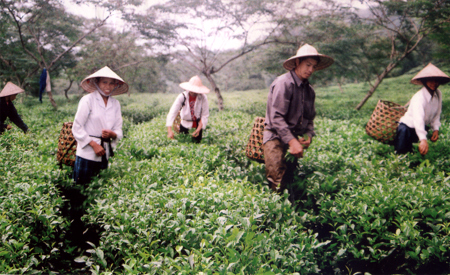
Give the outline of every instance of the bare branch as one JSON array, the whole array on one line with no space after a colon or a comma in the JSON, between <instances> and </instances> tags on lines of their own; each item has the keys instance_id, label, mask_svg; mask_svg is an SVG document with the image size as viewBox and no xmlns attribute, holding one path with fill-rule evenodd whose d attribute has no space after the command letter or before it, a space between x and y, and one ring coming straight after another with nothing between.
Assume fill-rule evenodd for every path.
<instances>
[{"instance_id":1,"label":"bare branch","mask_svg":"<svg viewBox=\"0 0 450 275\"><path fill-rule=\"evenodd\" d=\"M88 35L95 31L98 28L104 25L106 21L109 17L111 15L109 15L104 19L102 20L86 33L83 35L73 43L72 44L72 45L63 52L58 55L50 64L48 67L49 70L59 59L60 59L68 52L69 52L80 42Z\"/></svg>"},{"instance_id":2,"label":"bare branch","mask_svg":"<svg viewBox=\"0 0 450 275\"><path fill-rule=\"evenodd\" d=\"M124 64L120 66L113 68L116 70L121 70L121 69L135 65L136 65L146 62L142 60L143 61L138 61L126 64Z\"/></svg>"},{"instance_id":3,"label":"bare branch","mask_svg":"<svg viewBox=\"0 0 450 275\"><path fill-rule=\"evenodd\" d=\"M26 48L25 43L23 37L22 27L20 23L15 14L11 8L5 4L4 0L1 0L2 3L4 7L6 7L8 11L11 15L17 27L21 43L22 47L27 54L39 63L39 59L32 53Z\"/></svg>"}]
</instances>

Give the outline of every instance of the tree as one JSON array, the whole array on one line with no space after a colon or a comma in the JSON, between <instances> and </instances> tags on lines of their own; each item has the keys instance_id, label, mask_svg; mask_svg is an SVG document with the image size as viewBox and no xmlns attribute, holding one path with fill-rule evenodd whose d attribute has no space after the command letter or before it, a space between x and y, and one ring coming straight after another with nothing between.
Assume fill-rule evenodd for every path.
<instances>
[{"instance_id":1,"label":"tree","mask_svg":"<svg viewBox=\"0 0 450 275\"><path fill-rule=\"evenodd\" d=\"M66 13L60 2L56 0L24 0L20 1L10 0L0 0L2 20L6 22L8 36L2 41L2 48L7 48L10 55L0 54L0 59L3 63L10 71L9 75L4 75L4 79L14 79L21 87L25 87L32 83L31 77L35 76L38 71L44 68L56 74L64 67L74 66L74 62L70 61L73 57L71 54L72 49L84 39L88 35L104 24L107 18L103 20L95 20L92 25L83 25L81 19ZM50 92L49 97L52 104L55 108L57 107ZM83 33L82 29L88 29L88 31Z\"/></svg>"},{"instance_id":2,"label":"tree","mask_svg":"<svg viewBox=\"0 0 450 275\"><path fill-rule=\"evenodd\" d=\"M440 48L437 52L436 57L447 60L450 59L450 24L447 19L450 18L450 1L444 1L441 8L438 11L430 12L429 16L429 20L426 21L429 26L435 30L430 34L430 38L435 41L439 44Z\"/></svg>"},{"instance_id":3,"label":"tree","mask_svg":"<svg viewBox=\"0 0 450 275\"><path fill-rule=\"evenodd\" d=\"M390 49L388 59L383 70L377 74L377 78L364 98L355 108L359 111L369 98L370 98L386 76L403 60L416 50L423 39L438 28L439 24L449 24L450 17L438 17L434 16L444 10L448 11L448 5L447 0L429 1L400 1L392 0L388 1L376 0L366 0L362 2L367 4L371 12L371 17L363 18L370 24L374 24L381 28L380 37L384 37L388 39L383 39L385 46L389 45Z\"/></svg>"},{"instance_id":4,"label":"tree","mask_svg":"<svg viewBox=\"0 0 450 275\"><path fill-rule=\"evenodd\" d=\"M142 35L151 40L157 40L165 45L169 52L175 59L182 60L184 64L188 64L208 80L217 97L219 109L223 110L223 99L219 88L213 76L234 61L264 45L279 42L271 38L278 30L280 23L275 20L284 17L292 7L295 1L269 0L254 0L250 1L234 0L220 1L204 0L171 0L161 5L151 7L144 16L136 13L130 14L124 17L141 31ZM231 43L235 43L236 49L232 55L224 56L223 51L231 48ZM158 18L165 18L164 22Z\"/></svg>"},{"instance_id":5,"label":"tree","mask_svg":"<svg viewBox=\"0 0 450 275\"><path fill-rule=\"evenodd\" d=\"M87 74L95 72L105 66L109 67L120 75L134 89L139 92L155 92L162 89L163 83L159 76L160 61L150 56L146 51L144 46L137 45L140 36L132 31L116 31L108 27L104 26L97 31L95 35L90 35L80 44L81 48L76 55L78 61L76 66L68 71L67 74L71 83L74 81L80 82Z\"/></svg>"}]
</instances>

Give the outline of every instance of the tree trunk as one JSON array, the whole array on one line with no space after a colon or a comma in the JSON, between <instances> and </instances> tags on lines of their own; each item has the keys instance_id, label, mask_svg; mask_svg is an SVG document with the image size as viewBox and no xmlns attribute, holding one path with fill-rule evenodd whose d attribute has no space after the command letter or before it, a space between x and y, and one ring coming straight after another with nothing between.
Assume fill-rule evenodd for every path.
<instances>
[{"instance_id":1,"label":"tree trunk","mask_svg":"<svg viewBox=\"0 0 450 275\"><path fill-rule=\"evenodd\" d=\"M211 75L209 74L205 74L206 77L210 83L212 88L216 94L217 98L217 103L219 110L220 111L224 110L223 103L223 99L221 95L220 91Z\"/></svg>"},{"instance_id":2,"label":"tree trunk","mask_svg":"<svg viewBox=\"0 0 450 275\"><path fill-rule=\"evenodd\" d=\"M358 105L356 108L356 110L360 110L362 107L366 102L373 94L377 88L381 83L385 77L389 74L392 69L395 68L398 63L399 62L394 62L396 63L389 63L389 64L382 73L382 74L378 76L374 84L370 89L364 98Z\"/></svg>"},{"instance_id":3,"label":"tree trunk","mask_svg":"<svg viewBox=\"0 0 450 275\"><path fill-rule=\"evenodd\" d=\"M53 100L52 92L50 91L46 93L48 94L51 104L52 104L52 105L55 109L55 110L57 109L57 105L54 99Z\"/></svg>"},{"instance_id":4,"label":"tree trunk","mask_svg":"<svg viewBox=\"0 0 450 275\"><path fill-rule=\"evenodd\" d=\"M74 80L70 79L70 83L68 87L64 90L65 97L69 100L68 93L68 92L70 89L73 83L73 81Z\"/></svg>"}]
</instances>

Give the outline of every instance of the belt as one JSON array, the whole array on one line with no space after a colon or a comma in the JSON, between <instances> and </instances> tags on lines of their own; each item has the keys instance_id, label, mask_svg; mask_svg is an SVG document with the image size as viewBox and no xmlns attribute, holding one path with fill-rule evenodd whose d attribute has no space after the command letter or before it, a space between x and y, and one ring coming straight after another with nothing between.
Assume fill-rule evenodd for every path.
<instances>
[{"instance_id":1,"label":"belt","mask_svg":"<svg viewBox=\"0 0 450 275\"><path fill-rule=\"evenodd\" d=\"M100 145L106 150L105 146L104 145L105 142L109 144L109 148L110 156L112 157L114 156L114 152L112 148L111 142L111 138L106 138L90 135L90 137L92 137L99 138L101 141ZM106 152L102 157L102 162L106 162L107 161L106 156Z\"/></svg>"}]
</instances>

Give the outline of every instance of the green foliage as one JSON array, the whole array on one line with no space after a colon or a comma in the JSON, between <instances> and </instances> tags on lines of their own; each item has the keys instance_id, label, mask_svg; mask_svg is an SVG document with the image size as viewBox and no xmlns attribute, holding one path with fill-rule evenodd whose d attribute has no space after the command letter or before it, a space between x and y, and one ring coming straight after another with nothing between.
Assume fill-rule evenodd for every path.
<instances>
[{"instance_id":1,"label":"green foliage","mask_svg":"<svg viewBox=\"0 0 450 275\"><path fill-rule=\"evenodd\" d=\"M299 163L295 183L282 194L275 194L267 188L264 166L245 157L245 148L254 117L264 115L268 91L235 92L223 94L229 109L219 112L212 101L209 123L200 144L194 144L189 136L177 135L175 140L168 139L165 124L166 116L176 94L122 95L117 97L122 104L125 137L119 144L108 168L81 191L87 198L82 204L85 213L82 218L89 232L94 229L99 239L87 242L88 248L78 246L68 237L73 233L64 188L71 188L70 168L58 169L55 154L59 132L63 121L73 121L78 100L68 103L57 97L58 111L29 97L18 97L16 107L31 131L25 135L16 127L0 136L0 186L0 207L5 210L0 216L0 270L5 273L72 273L89 272L93 274L126 273L131 274L324 274L366 272L371 273L448 273L449 244L448 233L450 164L447 156L450 149L449 109L444 107L439 141L430 144L430 152L425 157L417 153L400 156L394 154L392 146L380 143L367 136L363 129L378 99L372 98L360 112L354 111L351 99L364 92L364 84L344 85L343 93L336 87L316 88L318 114L315 121L317 135ZM419 87L407 84L411 76L384 81L379 94L383 99L404 104ZM444 106L448 105L448 88L443 86Z\"/></svg>"},{"instance_id":2,"label":"green foliage","mask_svg":"<svg viewBox=\"0 0 450 275\"><path fill-rule=\"evenodd\" d=\"M51 77L57 76L62 68L69 68L75 66L74 54L66 53L62 58L58 58L73 42L77 40L81 30L76 26L81 26L79 18L65 12L64 8L59 1L51 0L47 0L33 1L25 0L23 1L2 1L0 13L0 19L2 23L0 39L1 60L0 67L0 79L3 81L12 81L21 87L25 87L27 91L36 96L39 91L39 76L42 68L53 65Z\"/></svg>"}]
</instances>

